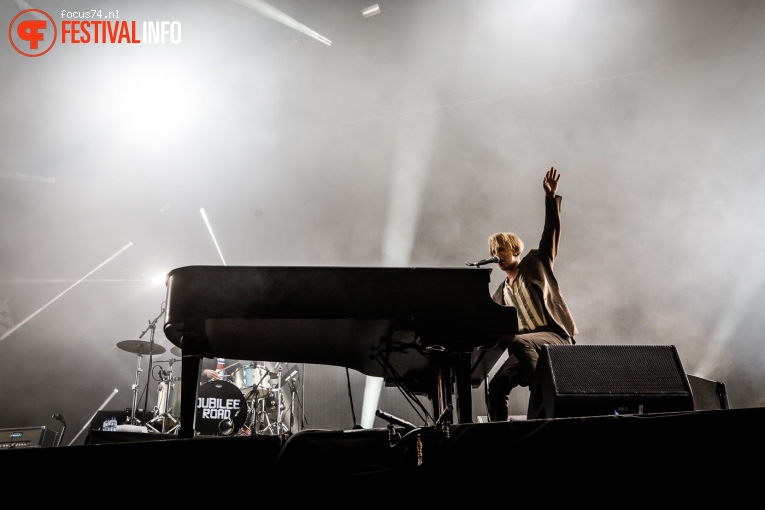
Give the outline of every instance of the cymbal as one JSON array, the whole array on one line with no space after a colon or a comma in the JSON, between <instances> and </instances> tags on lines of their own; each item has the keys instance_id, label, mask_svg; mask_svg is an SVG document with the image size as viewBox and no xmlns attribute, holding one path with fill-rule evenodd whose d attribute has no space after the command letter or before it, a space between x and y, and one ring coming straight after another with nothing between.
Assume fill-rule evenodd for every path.
<instances>
[{"instance_id":1,"label":"cymbal","mask_svg":"<svg viewBox=\"0 0 765 510\"><path fill-rule=\"evenodd\" d=\"M148 355L150 352L154 355L163 353L167 350L165 348L155 343L152 345L149 341L135 340L125 340L117 343L117 347L125 351L137 354L144 354Z\"/></svg>"},{"instance_id":2,"label":"cymbal","mask_svg":"<svg viewBox=\"0 0 765 510\"><path fill-rule=\"evenodd\" d=\"M175 346L173 346L172 348L171 346L170 352L174 355L178 356L182 356L182 351L179 347Z\"/></svg>"}]
</instances>

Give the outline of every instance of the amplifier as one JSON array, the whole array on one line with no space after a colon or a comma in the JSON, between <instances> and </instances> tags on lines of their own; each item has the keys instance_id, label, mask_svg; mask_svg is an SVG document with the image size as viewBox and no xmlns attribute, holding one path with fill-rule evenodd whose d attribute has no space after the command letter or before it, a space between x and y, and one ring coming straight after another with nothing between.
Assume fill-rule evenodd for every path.
<instances>
[{"instance_id":1,"label":"amplifier","mask_svg":"<svg viewBox=\"0 0 765 510\"><path fill-rule=\"evenodd\" d=\"M0 429L0 450L16 448L37 447L54 447L59 433L43 426L40 427L31 427L11 429Z\"/></svg>"}]
</instances>

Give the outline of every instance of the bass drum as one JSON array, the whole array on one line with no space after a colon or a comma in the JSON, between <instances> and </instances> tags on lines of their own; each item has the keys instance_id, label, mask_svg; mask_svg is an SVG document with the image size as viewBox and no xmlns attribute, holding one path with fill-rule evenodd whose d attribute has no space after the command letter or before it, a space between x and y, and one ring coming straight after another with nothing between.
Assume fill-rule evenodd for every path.
<instances>
[{"instance_id":1,"label":"bass drum","mask_svg":"<svg viewBox=\"0 0 765 510\"><path fill-rule=\"evenodd\" d=\"M222 436L236 435L241 429L245 422L248 410L245 397L239 389L232 383L218 380L205 383L199 387L197 394L196 432L201 435Z\"/></svg>"}]
</instances>

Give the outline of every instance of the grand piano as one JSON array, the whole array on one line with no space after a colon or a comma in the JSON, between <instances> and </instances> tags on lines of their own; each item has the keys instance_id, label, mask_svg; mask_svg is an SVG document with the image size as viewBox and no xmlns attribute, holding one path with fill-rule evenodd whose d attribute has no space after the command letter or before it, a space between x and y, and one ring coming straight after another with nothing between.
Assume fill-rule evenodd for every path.
<instances>
[{"instance_id":1,"label":"grand piano","mask_svg":"<svg viewBox=\"0 0 765 510\"><path fill-rule=\"evenodd\" d=\"M384 378L386 386L397 385L414 394L426 395L433 405L433 415L464 423L472 422L471 388L479 387L503 351L497 343L517 333L516 308L500 306L490 298L490 268L415 268L200 266L184 266L168 272L164 332L169 341L182 350L181 406L179 436L194 437L200 364L203 357L333 365L353 369L366 375Z\"/></svg>"}]
</instances>

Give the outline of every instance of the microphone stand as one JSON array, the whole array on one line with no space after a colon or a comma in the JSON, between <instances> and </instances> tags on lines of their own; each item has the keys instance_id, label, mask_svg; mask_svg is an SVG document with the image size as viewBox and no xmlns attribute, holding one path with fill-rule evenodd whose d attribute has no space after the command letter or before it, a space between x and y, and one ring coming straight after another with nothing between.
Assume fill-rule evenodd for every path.
<instances>
[{"instance_id":1,"label":"microphone stand","mask_svg":"<svg viewBox=\"0 0 765 510\"><path fill-rule=\"evenodd\" d=\"M295 384L295 377L291 377L288 382L290 389L291 393L290 404L290 408L291 417L290 422L291 428L294 424L295 418L295 407L294 403L296 398L301 411L304 409L303 405L302 400L298 391ZM302 419L298 425L297 432L303 429L305 425Z\"/></svg>"},{"instance_id":2,"label":"microphone stand","mask_svg":"<svg viewBox=\"0 0 765 510\"><path fill-rule=\"evenodd\" d=\"M148 404L149 387L152 370L154 335L157 321L165 314L165 303L163 301L159 315L152 321L149 321L149 326L139 335L139 340L151 329L150 337L149 358L149 364L147 378L147 382L145 390L145 399L143 413L143 423L146 424L146 411Z\"/></svg>"},{"instance_id":3,"label":"microphone stand","mask_svg":"<svg viewBox=\"0 0 765 510\"><path fill-rule=\"evenodd\" d=\"M277 367L277 379L276 404L276 424L275 422L276 430L275 435L281 436L282 432L282 427L286 427L283 422L282 417L282 374L283 366L280 361Z\"/></svg>"}]
</instances>

